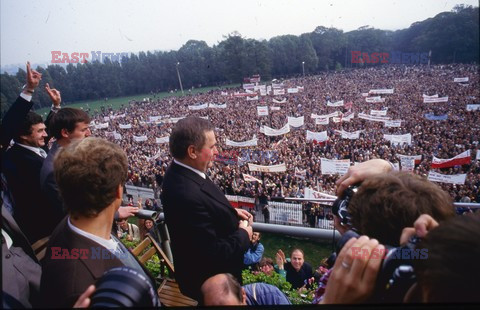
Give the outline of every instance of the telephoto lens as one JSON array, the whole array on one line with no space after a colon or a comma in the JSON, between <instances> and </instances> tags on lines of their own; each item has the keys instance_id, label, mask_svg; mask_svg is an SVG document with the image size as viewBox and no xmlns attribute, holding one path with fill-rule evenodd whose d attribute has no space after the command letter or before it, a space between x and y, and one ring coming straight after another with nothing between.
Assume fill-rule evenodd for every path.
<instances>
[{"instance_id":1,"label":"telephoto lens","mask_svg":"<svg viewBox=\"0 0 480 310\"><path fill-rule=\"evenodd\" d=\"M160 305L156 291L150 280L134 269L129 267L117 267L106 271L102 277L96 283L96 289L91 298L91 308L118 307L145 307L149 308L154 307L159 307Z\"/></svg>"},{"instance_id":2,"label":"telephoto lens","mask_svg":"<svg viewBox=\"0 0 480 310\"><path fill-rule=\"evenodd\" d=\"M140 219L156 221L159 214L157 213L159 212L148 210L139 210L135 215L136 217Z\"/></svg>"}]
</instances>

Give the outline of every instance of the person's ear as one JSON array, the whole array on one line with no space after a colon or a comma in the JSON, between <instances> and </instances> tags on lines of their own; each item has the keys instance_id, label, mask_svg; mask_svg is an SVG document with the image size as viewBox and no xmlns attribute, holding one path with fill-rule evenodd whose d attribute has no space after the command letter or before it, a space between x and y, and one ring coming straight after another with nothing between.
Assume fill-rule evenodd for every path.
<instances>
[{"instance_id":1,"label":"person's ear","mask_svg":"<svg viewBox=\"0 0 480 310\"><path fill-rule=\"evenodd\" d=\"M247 304L246 299L247 301L246 294L246 293L243 287L242 288L242 304L245 305Z\"/></svg>"},{"instance_id":2,"label":"person's ear","mask_svg":"<svg viewBox=\"0 0 480 310\"><path fill-rule=\"evenodd\" d=\"M67 129L63 128L62 130L61 128L61 135L63 138L67 138L69 137L69 133Z\"/></svg>"},{"instance_id":3,"label":"person's ear","mask_svg":"<svg viewBox=\"0 0 480 310\"><path fill-rule=\"evenodd\" d=\"M195 152L195 147L194 145L190 145L189 147L188 145L187 152L187 156L191 159L195 160L197 158L197 154Z\"/></svg>"},{"instance_id":4,"label":"person's ear","mask_svg":"<svg viewBox=\"0 0 480 310\"><path fill-rule=\"evenodd\" d=\"M116 198L118 199L122 199L123 195L123 186L120 184L119 184L116 191Z\"/></svg>"}]
</instances>

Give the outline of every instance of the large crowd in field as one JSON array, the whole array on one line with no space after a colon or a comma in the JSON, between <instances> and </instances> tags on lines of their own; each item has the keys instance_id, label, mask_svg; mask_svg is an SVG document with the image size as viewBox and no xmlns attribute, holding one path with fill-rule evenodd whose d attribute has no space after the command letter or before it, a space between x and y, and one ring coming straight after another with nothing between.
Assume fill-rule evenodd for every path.
<instances>
[{"instance_id":1,"label":"large crowd in field","mask_svg":"<svg viewBox=\"0 0 480 310\"><path fill-rule=\"evenodd\" d=\"M227 157L249 154L244 149L250 149L259 156L252 158L241 157L239 161L227 163L218 160L209 171L210 177L225 193L258 198L263 193L270 197L302 197L307 186L324 193L334 194L338 175L321 173L321 158L334 159L349 159L352 163L366 161L373 158L382 158L394 163L400 163L398 155L422 155L422 160L414 167L414 172L426 176L431 169L432 156L443 159L451 158L468 150L472 159L470 164L434 170L443 174L467 174L465 184L438 183L442 188L450 193L455 201L480 202L480 161L475 159L479 148L480 133L479 110L467 111L467 104L478 104L480 96L478 65L453 64L434 66L406 66L394 65L325 73L318 75L273 82L285 89L299 87L299 92L274 96L269 94L252 101L253 96L237 96L245 92L243 88L214 90L204 93L163 98L146 98L141 102L131 102L115 111L107 107L95 113L94 121L96 125L103 124L105 128L94 130L94 135L107 138L119 144L127 152L129 163L129 183L158 189L171 158L168 148L168 137L177 118L194 115L206 118L215 126L219 151ZM289 116L294 117L304 116L304 126L293 128L285 135L267 136L259 131L263 125L279 130L285 125ZM387 110L386 116L394 120L402 120L401 127L386 127L384 122L366 120L358 117L359 113L370 114L371 110ZM325 115L337 111L345 115L354 112L354 119L335 122L331 118L328 125L317 125L311 114ZM287 171L279 173L250 172L247 162L263 165L286 164ZM386 101L374 103L366 102L366 93L373 89L393 89L393 94L380 95ZM412 134L412 144L393 144L384 138L384 134L396 135ZM322 144L306 140L306 130L317 132L327 131L328 141ZM226 146L226 139L237 141L251 140L255 135L258 140L257 146L242 148ZM358 139L343 139L335 130L350 132L361 131ZM424 96L448 97L448 102L424 103ZM205 104L226 105L226 108L209 108L193 110L188 107ZM269 106L268 116L258 116L257 106ZM248 174L260 179L263 183L245 181L242 174ZM447 120L429 120L424 115L447 116ZM326 102L337 102L342 100L346 104L336 107L328 106ZM295 169L307 171L304 177L295 177ZM458 83L453 80L460 77L468 77L468 83ZM141 136L146 136L146 141L137 141Z\"/></svg>"}]
</instances>

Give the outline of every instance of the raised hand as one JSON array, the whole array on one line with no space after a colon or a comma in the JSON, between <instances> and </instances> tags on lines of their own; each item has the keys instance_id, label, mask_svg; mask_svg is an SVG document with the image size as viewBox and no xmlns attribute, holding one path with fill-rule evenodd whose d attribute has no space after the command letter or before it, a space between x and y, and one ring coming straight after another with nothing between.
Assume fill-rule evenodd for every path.
<instances>
[{"instance_id":1,"label":"raised hand","mask_svg":"<svg viewBox=\"0 0 480 310\"><path fill-rule=\"evenodd\" d=\"M47 92L55 107L60 107L61 101L61 92L54 88L50 88L49 84L47 82L45 88L45 89Z\"/></svg>"},{"instance_id":2,"label":"raised hand","mask_svg":"<svg viewBox=\"0 0 480 310\"><path fill-rule=\"evenodd\" d=\"M42 76L38 71L31 69L30 63L31 62L27 61L26 70L27 68L27 81L26 86L24 90L25 91L31 95L34 91L37 86L38 87L39 84L41 80Z\"/></svg>"}]
</instances>

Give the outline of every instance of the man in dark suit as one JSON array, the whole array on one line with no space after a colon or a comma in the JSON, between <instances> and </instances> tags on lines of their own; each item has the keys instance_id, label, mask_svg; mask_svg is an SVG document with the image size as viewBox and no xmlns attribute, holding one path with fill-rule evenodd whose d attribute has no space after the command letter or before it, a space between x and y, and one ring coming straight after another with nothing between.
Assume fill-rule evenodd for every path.
<instances>
[{"instance_id":1,"label":"man in dark suit","mask_svg":"<svg viewBox=\"0 0 480 310\"><path fill-rule=\"evenodd\" d=\"M74 141L59 151L54 161L54 171L59 190L68 214L60 223L52 234L48 243L45 259L42 267L41 294L45 307L71 307L81 294L106 271L114 267L127 266L135 269L142 273L147 279L152 279L135 258L111 232L111 224L122 200L123 190L123 185L126 181L128 168L126 154L118 145L102 139L89 137L82 140Z\"/></svg>"},{"instance_id":2,"label":"man in dark suit","mask_svg":"<svg viewBox=\"0 0 480 310\"><path fill-rule=\"evenodd\" d=\"M243 255L249 246L252 233L251 222L253 217L247 211L240 209L234 209L220 190L206 175L207 168L212 166L213 157L217 154L215 134L211 125L207 120L195 117L191 117L180 120L176 125L170 136L169 144L171 153L174 159L167 171L163 181L161 198L172 241L172 249L175 267L175 277L182 293L202 303L200 287L205 280L218 273L232 273L241 284L241 272L243 265Z\"/></svg>"}]
</instances>

